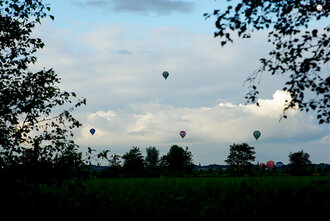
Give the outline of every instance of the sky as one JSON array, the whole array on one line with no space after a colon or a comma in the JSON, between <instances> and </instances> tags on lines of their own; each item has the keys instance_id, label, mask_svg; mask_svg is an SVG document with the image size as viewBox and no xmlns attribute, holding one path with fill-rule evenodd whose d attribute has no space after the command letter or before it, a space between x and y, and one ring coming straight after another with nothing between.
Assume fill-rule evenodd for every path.
<instances>
[{"instance_id":1,"label":"sky","mask_svg":"<svg viewBox=\"0 0 330 221\"><path fill-rule=\"evenodd\" d=\"M205 19L202 14L227 6L220 1L205 0L50 0L51 14L55 16L55 20L45 19L33 34L42 38L46 46L37 53L38 61L33 69L53 68L61 79L60 89L76 92L77 96L87 98L87 105L77 109L73 114L84 125L75 131L74 141L83 149L90 147L99 151L109 149L111 154L123 155L133 146L139 147L144 155L146 147L155 146L160 152L161 156L167 153L172 145L176 144L184 148L189 147L195 164L223 164L229 153L229 149L232 144L247 143L256 149L256 162L279 161L289 163L288 153L302 150L310 155L310 160L314 163L330 163L330 130L328 125L319 125L313 115L293 110L288 113L288 119L280 119L285 99L289 99L288 95L282 90L285 77L273 76L266 72L262 76L260 85L259 108L254 104L248 104L244 97L248 91L248 86L243 82L260 66L259 59L267 56L272 47L267 41L267 31L254 32L251 39L240 39L234 36L234 43L221 48L219 39L214 38L215 22L214 18ZM256 141L251 133L256 130L261 130L261 137ZM178 133L182 130L186 130L186 136L183 140ZM162 76L163 71L169 71L169 77L165 80ZM88 131L92 128L96 129L94 136Z\"/></svg>"}]
</instances>

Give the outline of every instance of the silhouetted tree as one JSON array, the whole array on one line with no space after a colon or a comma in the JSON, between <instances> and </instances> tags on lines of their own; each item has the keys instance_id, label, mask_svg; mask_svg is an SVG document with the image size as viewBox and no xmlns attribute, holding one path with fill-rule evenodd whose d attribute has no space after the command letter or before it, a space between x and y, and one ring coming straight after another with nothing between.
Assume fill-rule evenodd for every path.
<instances>
[{"instance_id":1,"label":"silhouetted tree","mask_svg":"<svg viewBox=\"0 0 330 221\"><path fill-rule=\"evenodd\" d=\"M125 153L122 157L124 160L123 164L123 168L128 175L131 176L140 176L142 173L144 169L144 159L142 154L139 148L137 147L132 147L129 152Z\"/></svg>"},{"instance_id":2,"label":"silhouetted tree","mask_svg":"<svg viewBox=\"0 0 330 221\"><path fill-rule=\"evenodd\" d=\"M69 173L70 168L82 165L81 155L78 151L78 147L70 137L74 137L71 130L82 125L70 114L74 109L86 103L86 99L78 100L76 104L69 108L72 99L77 95L72 92L61 91L59 87L60 79L55 73L53 69L44 69L37 72L31 72L28 68L38 60L33 54L39 49L43 48L44 44L40 38L35 38L31 36L36 24L46 17L50 8L40 0L16 0L14 1L0 1L0 168L1 172L22 178L45 178L50 174L54 177L51 173L60 168L61 172L55 173L60 176ZM69 109L61 108L62 105ZM48 15L53 19L53 15Z\"/></svg>"},{"instance_id":3,"label":"silhouetted tree","mask_svg":"<svg viewBox=\"0 0 330 221\"><path fill-rule=\"evenodd\" d=\"M146 170L146 176L151 177L158 177L160 176L162 172L162 167L160 166L159 149L158 151L155 147L151 147L151 146L145 149L147 154L145 158Z\"/></svg>"},{"instance_id":4,"label":"silhouetted tree","mask_svg":"<svg viewBox=\"0 0 330 221\"><path fill-rule=\"evenodd\" d=\"M154 147L150 147L146 148L146 155L147 153L145 160L146 166L150 167L157 166L159 162L159 150L158 150Z\"/></svg>"},{"instance_id":5,"label":"silhouetted tree","mask_svg":"<svg viewBox=\"0 0 330 221\"><path fill-rule=\"evenodd\" d=\"M225 161L228 165L231 172L235 175L242 175L246 173L251 173L252 167L252 163L255 159L254 153L255 155L254 147L249 146L246 142L241 144L236 144L230 145L230 152L226 160Z\"/></svg>"},{"instance_id":6,"label":"silhouetted tree","mask_svg":"<svg viewBox=\"0 0 330 221\"><path fill-rule=\"evenodd\" d=\"M289 165L290 169L290 173L293 175L309 175L309 174L307 169L312 166L310 165L312 164L310 160L309 159L310 155L302 150L294 153L292 153L290 151L289 157L289 161L290 161Z\"/></svg>"},{"instance_id":7,"label":"silhouetted tree","mask_svg":"<svg viewBox=\"0 0 330 221\"><path fill-rule=\"evenodd\" d=\"M121 167L120 155L114 154L110 156L109 163L109 167Z\"/></svg>"},{"instance_id":8,"label":"silhouetted tree","mask_svg":"<svg viewBox=\"0 0 330 221\"><path fill-rule=\"evenodd\" d=\"M325 170L325 168L321 165L323 164L319 164L316 169L317 174L322 176L325 175L326 175Z\"/></svg>"},{"instance_id":9,"label":"silhouetted tree","mask_svg":"<svg viewBox=\"0 0 330 221\"><path fill-rule=\"evenodd\" d=\"M120 155L114 154L112 155L111 155L108 161L109 161L109 168L107 169L107 173L108 177L119 177L119 176L122 172L122 168L121 164Z\"/></svg>"},{"instance_id":10,"label":"silhouetted tree","mask_svg":"<svg viewBox=\"0 0 330 221\"><path fill-rule=\"evenodd\" d=\"M167 155L163 155L160 159L159 165L164 168L167 168L169 164L168 165Z\"/></svg>"},{"instance_id":11,"label":"silhouetted tree","mask_svg":"<svg viewBox=\"0 0 330 221\"><path fill-rule=\"evenodd\" d=\"M190 151L186 150L185 150L177 145L173 145L170 149L166 156L162 156L162 165L166 166L170 171L174 172L183 172L190 173L192 170L193 166L192 159L192 155Z\"/></svg>"},{"instance_id":12,"label":"silhouetted tree","mask_svg":"<svg viewBox=\"0 0 330 221\"><path fill-rule=\"evenodd\" d=\"M328 175L330 175L330 165L328 165L324 168L324 172Z\"/></svg>"},{"instance_id":13,"label":"silhouetted tree","mask_svg":"<svg viewBox=\"0 0 330 221\"><path fill-rule=\"evenodd\" d=\"M269 57L260 59L261 67L246 79L249 84L250 91L246 95L247 102L256 102L259 92L257 88L262 72L266 71L272 74L287 75L289 80L287 80L282 89L290 93L292 100L287 102L283 112L283 117L286 118L286 113L288 109L297 107L302 111L315 110L320 124L325 122L330 124L330 78L324 67L323 71L321 66L325 67L329 61L330 56L328 31L330 31L330 27L327 22L323 23L319 22L317 26L324 26L323 30L319 29L307 29L311 23L319 21L323 18L329 17L328 0L308 1L275 1L271 0L255 1L244 1L234 1L236 5L229 5L226 10L214 10L213 13L204 13L205 17L215 16L216 20L215 25L217 30L213 35L220 38L222 48L228 41L233 42L231 36L236 30L239 37L246 38L250 38L253 31L258 30L270 29L271 30L268 34L268 42L272 43L274 47L269 53ZM317 11L317 4L323 5L323 10Z\"/></svg>"}]
</instances>

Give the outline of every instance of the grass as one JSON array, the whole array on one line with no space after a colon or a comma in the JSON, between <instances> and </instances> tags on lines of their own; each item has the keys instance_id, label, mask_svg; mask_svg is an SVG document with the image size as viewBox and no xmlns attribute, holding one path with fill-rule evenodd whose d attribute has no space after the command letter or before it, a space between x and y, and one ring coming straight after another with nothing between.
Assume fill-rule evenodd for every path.
<instances>
[{"instance_id":1,"label":"grass","mask_svg":"<svg viewBox=\"0 0 330 221\"><path fill-rule=\"evenodd\" d=\"M120 219L142 218L147 219L166 219L182 217L192 220L208 220L227 217L249 217L273 219L284 218L290 216L306 218L308 216L320 216L328 214L330 207L330 177L289 177L223 177L183 178L135 178L105 179L92 179L85 182L80 189L76 184L67 184L60 187L39 186L38 194L34 193L33 197L28 199L34 203L27 204L27 211L35 217L42 216L65 217L69 214L73 219L86 220L99 218Z\"/></svg>"}]
</instances>

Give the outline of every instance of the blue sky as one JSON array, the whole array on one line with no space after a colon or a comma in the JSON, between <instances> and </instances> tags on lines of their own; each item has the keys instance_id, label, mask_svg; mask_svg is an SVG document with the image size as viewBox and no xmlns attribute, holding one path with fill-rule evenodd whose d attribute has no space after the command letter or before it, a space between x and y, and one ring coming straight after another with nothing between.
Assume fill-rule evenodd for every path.
<instances>
[{"instance_id":1,"label":"blue sky","mask_svg":"<svg viewBox=\"0 0 330 221\"><path fill-rule=\"evenodd\" d=\"M43 39L46 45L44 49L38 52L38 62L34 68L52 67L62 79L61 87L68 91L74 91L81 97L87 98L87 105L78 109L75 113L76 118L83 123L83 127L75 131L75 141L83 148L91 147L98 150L109 149L113 153L122 155L133 146L139 146L144 153L146 147L153 146L159 149L161 154L166 154L172 144L177 144L183 147L188 146L193 155L194 163L209 164L214 163L223 164L229 152L229 144L245 142L256 148L256 161L263 162L271 160L287 163L289 153L303 150L311 155L312 163L330 162L330 144L329 126L319 126L313 116L302 112L291 111L287 120L279 121L284 101L287 95L281 90L285 78L280 76L271 77L267 72L263 74L260 89L260 109L252 104L246 104L244 97L248 90L247 86L243 86L243 81L259 67L259 59L266 56L271 49L271 44L267 43L267 31L253 33L252 39L234 39L234 44L229 44L222 48L218 39L213 38L214 26L214 19L205 20L203 14L225 6L220 6L221 1L205 0L69 0L50 1L51 12L55 17L55 21L47 19L36 29L35 34ZM260 130L262 134L259 140L255 141L252 135L254 130ZM168 71L170 75L166 81L162 76L162 71ZM180 130L184 130L188 133L183 140L179 135ZM93 127L96 131L93 137L88 130Z\"/></svg>"}]
</instances>

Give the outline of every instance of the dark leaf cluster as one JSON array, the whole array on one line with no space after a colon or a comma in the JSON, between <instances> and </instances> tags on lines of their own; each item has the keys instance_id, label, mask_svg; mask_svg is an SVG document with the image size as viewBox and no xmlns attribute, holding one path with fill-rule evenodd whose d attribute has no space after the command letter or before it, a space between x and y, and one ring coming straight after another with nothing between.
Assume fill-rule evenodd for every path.
<instances>
[{"instance_id":1,"label":"dark leaf cluster","mask_svg":"<svg viewBox=\"0 0 330 221\"><path fill-rule=\"evenodd\" d=\"M230 152L226 160L225 161L228 165L230 170L234 173L232 174L241 175L251 173L252 169L252 163L255 159L255 154L254 147L249 146L246 142L241 144L236 144L230 145Z\"/></svg>"},{"instance_id":2,"label":"dark leaf cluster","mask_svg":"<svg viewBox=\"0 0 330 221\"><path fill-rule=\"evenodd\" d=\"M35 72L29 71L38 59L33 55L38 49L42 49L44 44L40 38L31 37L33 29L47 15L51 8L40 0L13 0L11 1L0 1L0 170L10 170L14 168L25 168L35 172L42 167L60 167L67 168L82 165L81 154L77 152L78 146L69 138L73 136L72 129L81 126L80 122L73 117L71 113L74 109L86 103L86 99L79 99L71 106L72 98L76 98L76 93L63 91L59 87L60 79L53 69L45 69ZM50 15L51 19L55 18Z\"/></svg>"},{"instance_id":3,"label":"dark leaf cluster","mask_svg":"<svg viewBox=\"0 0 330 221\"><path fill-rule=\"evenodd\" d=\"M312 166L312 162L309 159L310 155L302 150L294 153L292 153L290 151L289 157L290 163L289 165L291 174L294 175L308 175L308 171L309 172L307 169Z\"/></svg>"},{"instance_id":4,"label":"dark leaf cluster","mask_svg":"<svg viewBox=\"0 0 330 221\"><path fill-rule=\"evenodd\" d=\"M236 6L230 5L223 11L217 9L212 13L204 13L205 19L215 15L216 19L215 25L217 30L214 34L215 37L219 37L222 46L229 42L233 42L231 35L237 31L238 36L242 38L250 38L255 30L263 30L272 29L268 34L268 42L272 42L273 48L269 53L269 57L260 59L261 66L253 74L248 77L246 81L249 85L250 90L245 97L248 102L252 102L258 105L257 100L259 92L257 86L260 82L262 72L266 71L274 75L285 75L288 79L282 89L289 92L292 98L291 100L287 101L283 111L283 117L286 118L288 110L294 108L307 112L311 110L315 112L319 123L330 123L330 75L322 68L328 64L330 55L328 34L330 30L330 26L326 25L322 30L315 29L309 30L310 22L317 21L329 17L329 5L327 0L313 1L275 1L271 0L259 1L249 1L243 0L238 2ZM317 4L323 5L323 9L319 12L316 8Z\"/></svg>"}]
</instances>

